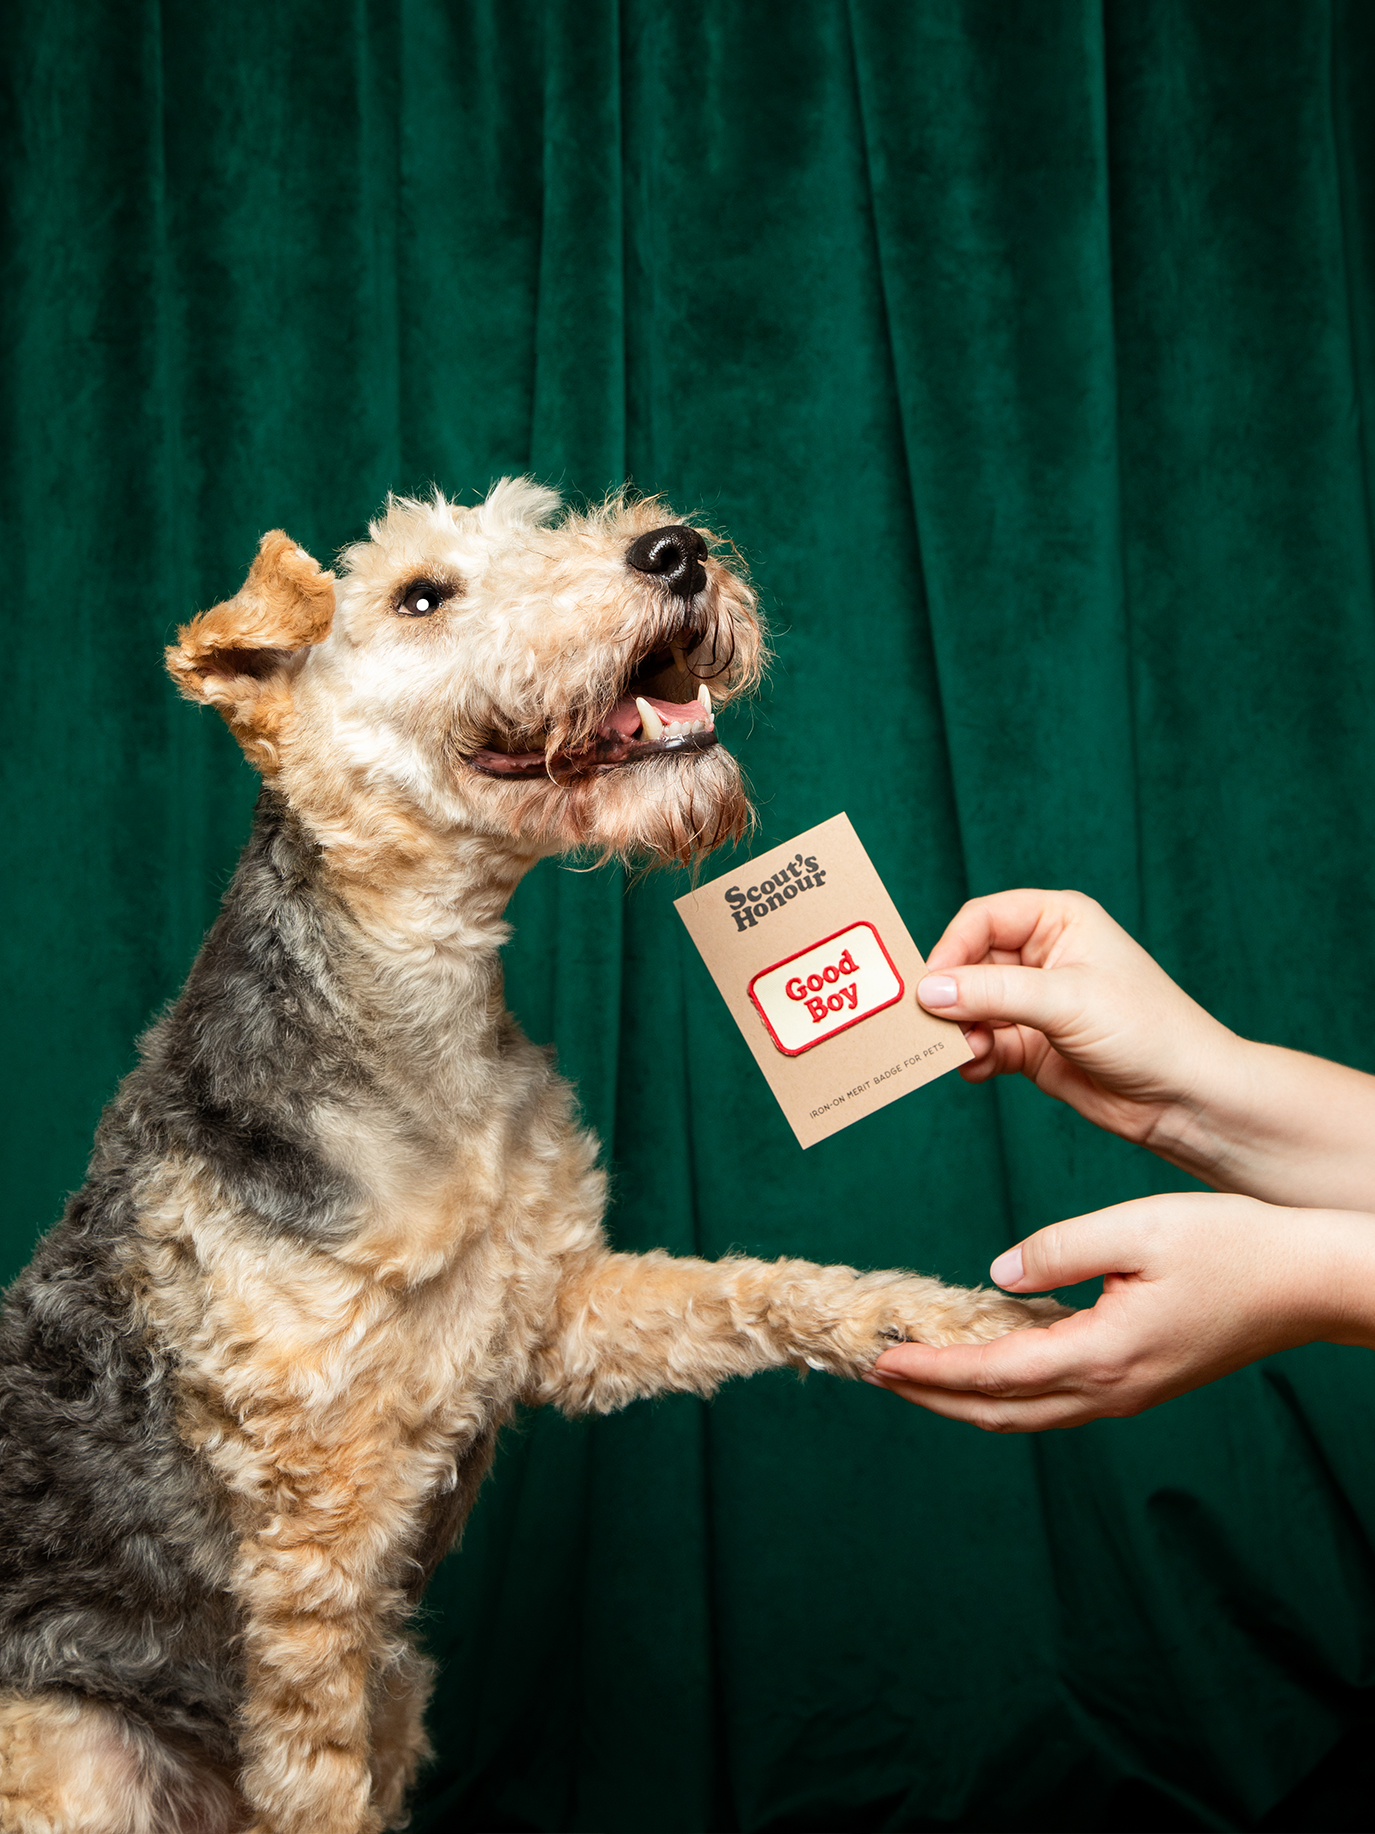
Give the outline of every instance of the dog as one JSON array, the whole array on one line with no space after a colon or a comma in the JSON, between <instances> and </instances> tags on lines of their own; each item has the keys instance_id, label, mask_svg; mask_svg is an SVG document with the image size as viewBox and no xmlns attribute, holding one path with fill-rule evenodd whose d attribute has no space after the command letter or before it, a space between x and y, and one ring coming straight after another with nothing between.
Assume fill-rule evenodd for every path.
<instances>
[{"instance_id":1,"label":"dog","mask_svg":"<svg viewBox=\"0 0 1375 1834\"><path fill-rule=\"evenodd\" d=\"M279 530L265 536L241 591L183 627L166 660L182 694L219 710L263 779L250 841L181 996L142 1040L140 1060L102 1119L87 1180L7 1296L0 1330L0 1827L15 1834L368 1834L399 1825L420 1758L429 1672L406 1627L428 1577L457 1536L517 1403L596 1413L671 1390L710 1396L724 1379L782 1365L859 1377L891 1340L974 1341L1049 1322L1060 1309L898 1272L613 1252L602 1235L605 1179L568 1087L505 1010L499 956L509 895L538 858L571 851L681 864L745 833L752 814L736 762L716 738L716 709L758 682L766 648L753 594L727 546L653 502L620 496L581 514L530 481L505 479L476 507L394 498L334 577Z\"/></svg>"}]
</instances>

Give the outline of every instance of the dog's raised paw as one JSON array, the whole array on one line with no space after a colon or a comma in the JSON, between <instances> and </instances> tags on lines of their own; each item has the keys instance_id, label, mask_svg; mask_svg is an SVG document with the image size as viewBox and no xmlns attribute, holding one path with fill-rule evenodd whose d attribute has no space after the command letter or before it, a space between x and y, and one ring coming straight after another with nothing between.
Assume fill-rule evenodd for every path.
<instances>
[{"instance_id":1,"label":"dog's raised paw","mask_svg":"<svg viewBox=\"0 0 1375 1834\"><path fill-rule=\"evenodd\" d=\"M1016 1331L1048 1327L1073 1310L1050 1298L1019 1299L992 1289L971 1289L946 1289L948 1300L934 1308L934 1313L915 1340L938 1346L960 1343L984 1343Z\"/></svg>"},{"instance_id":2,"label":"dog's raised paw","mask_svg":"<svg viewBox=\"0 0 1375 1834\"><path fill-rule=\"evenodd\" d=\"M918 1275L892 1273L861 1276L852 1299L852 1309L836 1333L837 1347L849 1353L850 1373L864 1373L889 1346L906 1341L941 1347L955 1344L987 1342L1014 1331L1047 1327L1073 1310L1050 1298L1020 1299L994 1289L953 1287Z\"/></svg>"}]
</instances>

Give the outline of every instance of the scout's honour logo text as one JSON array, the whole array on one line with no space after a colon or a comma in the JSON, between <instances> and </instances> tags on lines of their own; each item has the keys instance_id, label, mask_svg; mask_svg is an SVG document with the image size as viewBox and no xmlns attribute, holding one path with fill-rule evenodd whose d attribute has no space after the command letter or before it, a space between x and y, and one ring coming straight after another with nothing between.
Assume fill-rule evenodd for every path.
<instances>
[{"instance_id":1,"label":"scout's honour logo text","mask_svg":"<svg viewBox=\"0 0 1375 1834\"><path fill-rule=\"evenodd\" d=\"M774 876L744 890L735 884L724 892L725 901L731 909L738 931L742 932L801 893L825 883L825 871L814 856L805 857L799 852L793 860L776 872Z\"/></svg>"}]
</instances>

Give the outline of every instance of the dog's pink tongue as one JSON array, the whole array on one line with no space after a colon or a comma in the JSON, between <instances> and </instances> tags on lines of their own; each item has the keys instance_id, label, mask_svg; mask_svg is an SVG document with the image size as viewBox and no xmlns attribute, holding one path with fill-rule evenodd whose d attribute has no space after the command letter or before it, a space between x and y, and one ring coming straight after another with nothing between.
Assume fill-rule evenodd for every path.
<instances>
[{"instance_id":1,"label":"dog's pink tongue","mask_svg":"<svg viewBox=\"0 0 1375 1834\"><path fill-rule=\"evenodd\" d=\"M640 730L641 719L634 697L626 697L619 701L600 729L607 735L614 733L627 738L633 738ZM661 700L645 697L649 706L656 712L665 725L675 722L691 722L705 717L701 703L695 700L684 704L669 703Z\"/></svg>"}]
</instances>

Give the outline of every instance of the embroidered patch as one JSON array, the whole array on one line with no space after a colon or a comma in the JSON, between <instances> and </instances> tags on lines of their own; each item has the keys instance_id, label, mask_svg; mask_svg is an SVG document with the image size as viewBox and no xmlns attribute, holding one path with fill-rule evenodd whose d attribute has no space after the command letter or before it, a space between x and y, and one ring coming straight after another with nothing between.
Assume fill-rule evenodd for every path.
<instances>
[{"instance_id":1,"label":"embroidered patch","mask_svg":"<svg viewBox=\"0 0 1375 1834\"><path fill-rule=\"evenodd\" d=\"M754 975L747 990L779 1051L794 1057L901 999L905 984L873 924L862 920Z\"/></svg>"}]
</instances>

